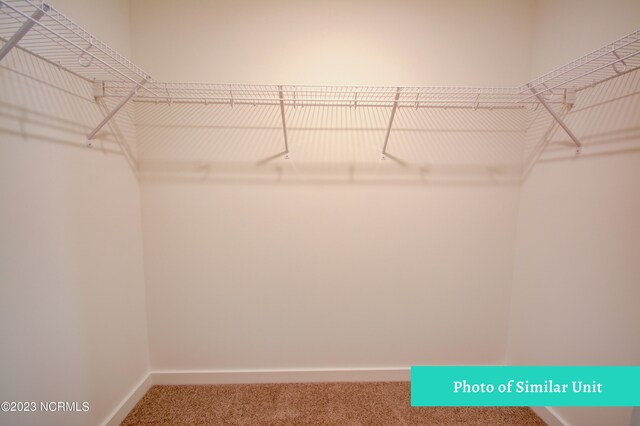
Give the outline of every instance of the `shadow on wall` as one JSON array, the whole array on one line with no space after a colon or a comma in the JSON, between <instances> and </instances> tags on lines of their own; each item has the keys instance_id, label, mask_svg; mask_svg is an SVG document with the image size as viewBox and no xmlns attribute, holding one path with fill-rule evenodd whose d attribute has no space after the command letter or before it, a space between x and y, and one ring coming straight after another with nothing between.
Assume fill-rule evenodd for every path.
<instances>
[{"instance_id":1,"label":"shadow on wall","mask_svg":"<svg viewBox=\"0 0 640 426\"><path fill-rule=\"evenodd\" d=\"M16 136L26 142L51 142L100 153L123 155L140 178L145 181L256 183L467 185L517 185L525 179L538 161L575 161L597 155L609 155L640 150L640 73L636 71L578 93L577 103L569 110L564 107L557 110L584 145L583 153L576 157L574 144L541 106L530 112L523 109L429 109L399 108L393 123L385 160L381 159L381 150L389 123L390 107L287 107L285 111L289 138L290 159L284 159L284 140L279 107L274 106L130 103L100 132L92 150L85 147L86 136L119 99L95 101L91 92L91 84L16 48L0 65L0 133Z\"/></svg>"},{"instance_id":2,"label":"shadow on wall","mask_svg":"<svg viewBox=\"0 0 640 426\"><path fill-rule=\"evenodd\" d=\"M180 104L171 105L136 102L137 131L140 154L140 172L142 180L163 180L217 182L358 184L362 183L419 184L516 184L520 175L526 115L524 110L418 109L400 108L394 121L385 159L380 158L389 120L390 108L359 107L286 107L286 117L291 159L284 159L284 139L279 108L273 106Z\"/></svg>"},{"instance_id":3,"label":"shadow on wall","mask_svg":"<svg viewBox=\"0 0 640 426\"><path fill-rule=\"evenodd\" d=\"M640 149L640 94L639 89L640 73L634 72L579 93L576 104L571 108L561 107L556 110L583 143L582 155L576 155L576 146L541 106L531 111L520 109L505 110L427 109L400 108L393 125L385 160L381 160L380 153L389 120L390 108L373 108L289 107L286 111L291 159L283 159L284 143L279 108L266 107L184 104L176 105L140 103L136 105L141 177L145 180L220 182L285 183L488 185L521 184L538 161L577 161L594 156L619 154Z\"/></svg>"},{"instance_id":4,"label":"shadow on wall","mask_svg":"<svg viewBox=\"0 0 640 426\"><path fill-rule=\"evenodd\" d=\"M136 172L135 130L132 106L126 106L98 134L90 150L86 145L87 136L111 109L118 103L118 99L103 99L98 102L93 98L91 82L75 76L46 61L37 58L16 47L5 57L0 65L0 135L13 136L26 143L47 142L59 144L66 147L83 149L94 155L98 153L124 155L133 171ZM3 136L2 141L10 139Z\"/></svg>"},{"instance_id":5,"label":"shadow on wall","mask_svg":"<svg viewBox=\"0 0 640 426\"><path fill-rule=\"evenodd\" d=\"M635 71L590 88L579 91L575 105L571 108L557 107L553 108L563 119L583 145L581 154L576 155L576 145L560 127L554 123L549 114L541 107L529 112L525 149L525 163L523 181L527 178L536 163L567 161L578 161L605 155L614 155L640 151L640 71Z\"/></svg>"}]
</instances>

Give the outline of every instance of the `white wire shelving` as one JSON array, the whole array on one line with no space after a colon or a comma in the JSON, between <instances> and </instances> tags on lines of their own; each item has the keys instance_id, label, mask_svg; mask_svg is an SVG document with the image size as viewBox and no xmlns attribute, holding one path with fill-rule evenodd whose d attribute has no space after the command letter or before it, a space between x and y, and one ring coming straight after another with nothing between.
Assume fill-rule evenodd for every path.
<instances>
[{"instance_id":1,"label":"white wire shelving","mask_svg":"<svg viewBox=\"0 0 640 426\"><path fill-rule=\"evenodd\" d=\"M382 151L384 157L397 108L416 108L514 109L533 108L542 105L575 142L580 153L580 142L553 109L552 104L573 104L577 92L640 68L640 30L635 31L607 45L519 87L484 88L462 87L384 87L362 86L259 85L165 82L157 81L139 67L61 13L40 0L0 0L0 38L3 42L0 52L0 62L12 48L19 48L92 84L95 97L120 98L120 102L88 136L88 145L105 124L128 102L227 104L231 105L272 105L280 108L286 154L289 154L286 124L285 107L321 106L359 108L386 108L390 110L390 117Z\"/></svg>"},{"instance_id":2,"label":"white wire shelving","mask_svg":"<svg viewBox=\"0 0 640 426\"><path fill-rule=\"evenodd\" d=\"M15 41L19 47L87 81L108 80L127 82L137 86L150 78L148 74L103 42L96 38L63 14L40 0L2 0L0 4L0 36L5 43L0 59L14 46L9 44L14 36L20 36Z\"/></svg>"},{"instance_id":3,"label":"white wire shelving","mask_svg":"<svg viewBox=\"0 0 640 426\"><path fill-rule=\"evenodd\" d=\"M535 96L531 93L532 89L540 94L547 93L555 93L566 90L580 91L624 74L637 70L640 66L640 29L639 29L612 42L582 57L556 69L520 87L519 92L525 95L518 102L526 101Z\"/></svg>"},{"instance_id":4,"label":"white wire shelving","mask_svg":"<svg viewBox=\"0 0 640 426\"><path fill-rule=\"evenodd\" d=\"M314 86L268 85L212 84L202 83L167 83L151 82L148 88L164 97L161 101L181 103L211 103L261 105L279 105L281 100L288 106L343 106L355 108L362 107L389 107L395 104L399 107L420 108L521 108L524 104L516 104L520 94L516 88L477 88L455 87L386 87L364 86ZM132 88L129 84L117 85L106 86L116 96L121 96ZM155 102L160 100L144 89L135 97L135 101L148 101Z\"/></svg>"}]
</instances>

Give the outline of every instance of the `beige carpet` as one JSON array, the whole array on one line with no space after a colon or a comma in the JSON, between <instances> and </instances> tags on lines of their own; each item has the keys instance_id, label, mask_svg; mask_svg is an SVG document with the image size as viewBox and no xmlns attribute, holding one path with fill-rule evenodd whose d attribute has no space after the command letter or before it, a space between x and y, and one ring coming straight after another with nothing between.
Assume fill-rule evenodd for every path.
<instances>
[{"instance_id":1,"label":"beige carpet","mask_svg":"<svg viewBox=\"0 0 640 426\"><path fill-rule=\"evenodd\" d=\"M410 407L410 384L403 382L381 382L377 383L322 383L294 384L153 386L129 414L121 425L546 425L530 408L510 407L415 407Z\"/></svg>"}]
</instances>

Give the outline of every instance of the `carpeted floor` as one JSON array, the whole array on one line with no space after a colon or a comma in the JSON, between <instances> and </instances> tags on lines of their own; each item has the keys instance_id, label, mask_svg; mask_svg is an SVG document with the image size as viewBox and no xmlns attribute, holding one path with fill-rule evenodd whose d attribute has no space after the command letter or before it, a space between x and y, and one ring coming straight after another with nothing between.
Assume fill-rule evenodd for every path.
<instances>
[{"instance_id":1,"label":"carpeted floor","mask_svg":"<svg viewBox=\"0 0 640 426\"><path fill-rule=\"evenodd\" d=\"M492 407L410 407L410 384L403 382L380 382L376 383L319 383L293 384L153 386L129 414L121 425L386 425L546 425L530 408Z\"/></svg>"}]
</instances>

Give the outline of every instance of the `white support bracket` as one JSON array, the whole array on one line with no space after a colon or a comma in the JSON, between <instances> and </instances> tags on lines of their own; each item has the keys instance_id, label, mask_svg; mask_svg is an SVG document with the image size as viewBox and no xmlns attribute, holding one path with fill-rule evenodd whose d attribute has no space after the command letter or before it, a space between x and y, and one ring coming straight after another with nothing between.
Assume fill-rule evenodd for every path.
<instances>
[{"instance_id":1,"label":"white support bracket","mask_svg":"<svg viewBox=\"0 0 640 426\"><path fill-rule=\"evenodd\" d=\"M92 83L92 93L95 101L97 102L105 96L105 88L104 81L100 80L94 80Z\"/></svg>"},{"instance_id":2,"label":"white support bracket","mask_svg":"<svg viewBox=\"0 0 640 426\"><path fill-rule=\"evenodd\" d=\"M529 88L533 94L559 125L561 126L566 133L573 141L576 145L576 153L580 155L582 148L582 144L578 139L562 120L545 101L541 95L532 87Z\"/></svg>"},{"instance_id":3,"label":"white support bracket","mask_svg":"<svg viewBox=\"0 0 640 426\"><path fill-rule=\"evenodd\" d=\"M282 86L278 86L280 103L280 107L282 122L283 132L284 136L285 152L285 159L289 159L289 151L287 131L285 115L284 98L283 93Z\"/></svg>"},{"instance_id":4,"label":"white support bracket","mask_svg":"<svg viewBox=\"0 0 640 426\"><path fill-rule=\"evenodd\" d=\"M143 79L134 90L115 107L97 126L87 137L86 143L88 147L92 147L92 141L96 135L121 108L138 92L139 88L143 86L149 80Z\"/></svg>"},{"instance_id":5,"label":"white support bracket","mask_svg":"<svg viewBox=\"0 0 640 426\"><path fill-rule=\"evenodd\" d=\"M44 14L50 10L50 6L44 3L43 3L41 8L37 10L32 14L30 19L27 19L11 38L4 44L0 50L0 61L7 55L12 48L16 46L19 42L29 31L35 24L35 23L41 19ZM4 5L4 2L0 2L0 6Z\"/></svg>"},{"instance_id":6,"label":"white support bracket","mask_svg":"<svg viewBox=\"0 0 640 426\"><path fill-rule=\"evenodd\" d=\"M381 159L383 160L385 159L386 151L393 123L394 118L398 107L398 102L400 95L401 88L398 86L396 93L395 98L392 109L389 122L386 133L385 139L382 150L382 154Z\"/></svg>"}]
</instances>

